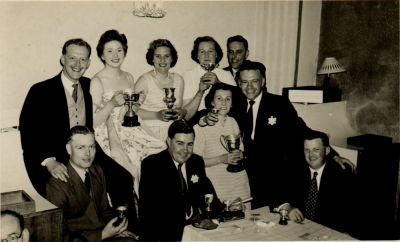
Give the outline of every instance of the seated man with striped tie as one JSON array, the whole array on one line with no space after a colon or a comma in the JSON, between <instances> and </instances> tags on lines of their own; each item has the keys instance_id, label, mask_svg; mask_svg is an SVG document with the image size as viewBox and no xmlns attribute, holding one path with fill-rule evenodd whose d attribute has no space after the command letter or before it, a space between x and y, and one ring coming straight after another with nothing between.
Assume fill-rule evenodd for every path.
<instances>
[{"instance_id":1,"label":"seated man with striped tie","mask_svg":"<svg viewBox=\"0 0 400 242\"><path fill-rule=\"evenodd\" d=\"M352 217L355 213L350 210L354 207L352 200L354 177L350 167L346 164L346 169L342 169L340 165L328 156L330 149L328 136L322 132L311 130L305 133L304 142L304 153L305 161L301 161L293 171L294 182L291 187L287 192L289 203L285 203L275 210L287 209L289 213L289 218L293 221L301 223L306 218L321 224L343 232L349 232L349 227Z\"/></svg>"},{"instance_id":2,"label":"seated man with striped tie","mask_svg":"<svg viewBox=\"0 0 400 242\"><path fill-rule=\"evenodd\" d=\"M50 178L47 184L47 199L58 207L63 208L64 222L64 241L100 241L104 240L111 241L134 241L135 235L127 231L128 222L125 217L120 224L112 224L117 221L117 217L113 217L113 212L110 206L107 198L105 177L102 170L98 165L93 163L95 157L96 149L94 134L86 126L75 126L70 131L70 137L66 145L67 151L70 157L67 167L69 178L68 183L52 177Z\"/></svg>"}]
</instances>

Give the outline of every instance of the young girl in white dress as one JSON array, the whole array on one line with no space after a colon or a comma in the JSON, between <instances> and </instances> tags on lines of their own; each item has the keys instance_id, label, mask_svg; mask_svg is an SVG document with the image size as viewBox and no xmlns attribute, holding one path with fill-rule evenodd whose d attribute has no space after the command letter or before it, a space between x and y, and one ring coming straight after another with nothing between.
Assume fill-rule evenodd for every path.
<instances>
[{"instance_id":1,"label":"young girl in white dress","mask_svg":"<svg viewBox=\"0 0 400 242\"><path fill-rule=\"evenodd\" d=\"M139 114L143 128L151 135L163 141L165 141L167 137L167 132L170 125L174 119L183 118L185 114L185 110L182 110L182 101L184 84L183 79L179 74L169 71L176 63L178 58L177 51L169 40L165 39L158 39L151 42L146 55L147 64L154 66L154 69L141 75L138 79L135 85L135 90L144 93L145 98L139 110ZM165 92L164 88L174 88L174 95L176 99L173 108L175 114L172 115L168 112L166 104L164 101L165 96Z\"/></svg>"},{"instance_id":2,"label":"young girl in white dress","mask_svg":"<svg viewBox=\"0 0 400 242\"><path fill-rule=\"evenodd\" d=\"M90 89L93 101L93 120L96 140L107 155L111 157L133 175L135 180L135 190L137 191L140 175L140 165L142 160L146 157L151 154L157 153L166 148L166 143L154 138L145 132L140 126L134 127L124 127L122 124L127 108L124 104L125 102L123 92L134 92L134 77L128 72L121 70L121 66L125 58L128 49L126 36L115 30L108 30L101 37L96 48L98 56L104 64L104 68L100 71L92 78ZM134 107L137 112L138 107Z\"/></svg>"}]
</instances>

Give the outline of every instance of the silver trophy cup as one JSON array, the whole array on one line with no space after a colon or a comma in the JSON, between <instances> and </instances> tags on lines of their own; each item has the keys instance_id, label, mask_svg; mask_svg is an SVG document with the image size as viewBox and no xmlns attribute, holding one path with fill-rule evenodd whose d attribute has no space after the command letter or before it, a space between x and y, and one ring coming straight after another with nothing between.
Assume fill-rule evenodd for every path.
<instances>
[{"instance_id":1,"label":"silver trophy cup","mask_svg":"<svg viewBox=\"0 0 400 242\"><path fill-rule=\"evenodd\" d=\"M124 94L125 104L128 108L127 112L125 113L124 120L122 124L122 126L127 127L133 127L140 126L140 124L138 120L138 116L136 114L133 110L133 105L138 104L140 96L140 94L138 93L129 92L125 92L124 91L123 96Z\"/></svg>"},{"instance_id":2,"label":"silver trophy cup","mask_svg":"<svg viewBox=\"0 0 400 242\"><path fill-rule=\"evenodd\" d=\"M211 62L202 64L201 65L206 71L210 72L214 70L214 69L218 67L219 64L214 63Z\"/></svg>"},{"instance_id":3,"label":"silver trophy cup","mask_svg":"<svg viewBox=\"0 0 400 242\"><path fill-rule=\"evenodd\" d=\"M173 110L174 102L175 104L176 99L174 95L175 88L163 88L165 92L165 96L163 100L166 104L168 110L166 113L171 117L168 119L172 120L176 119L177 112Z\"/></svg>"},{"instance_id":4,"label":"silver trophy cup","mask_svg":"<svg viewBox=\"0 0 400 242\"><path fill-rule=\"evenodd\" d=\"M229 152L232 152L236 150L239 150L240 146L240 135L237 135L231 134L229 135L221 135L220 138L221 145ZM232 172L239 172L243 170L244 168L243 164L243 160L241 160L235 165L229 164L227 168L227 171Z\"/></svg>"}]
</instances>

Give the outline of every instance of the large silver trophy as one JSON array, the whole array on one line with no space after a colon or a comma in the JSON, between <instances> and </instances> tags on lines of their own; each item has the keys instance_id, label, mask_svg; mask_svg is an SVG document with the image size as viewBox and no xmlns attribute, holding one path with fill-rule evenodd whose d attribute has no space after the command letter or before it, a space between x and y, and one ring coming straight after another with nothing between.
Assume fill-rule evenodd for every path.
<instances>
[{"instance_id":1,"label":"large silver trophy","mask_svg":"<svg viewBox=\"0 0 400 242\"><path fill-rule=\"evenodd\" d=\"M176 99L174 95L175 88L163 88L165 92L165 96L163 100L166 104L168 111L165 113L169 115L169 119L172 120L176 119L177 117L177 112L173 110L174 102L175 104Z\"/></svg>"},{"instance_id":2,"label":"large silver trophy","mask_svg":"<svg viewBox=\"0 0 400 242\"><path fill-rule=\"evenodd\" d=\"M231 134L229 135L221 135L220 137L220 141L222 145L228 152L232 152L236 150L239 150L240 146L240 135ZM233 173L242 171L244 168L243 164L243 160L241 160L235 165L229 164L227 168L228 173L229 172L233 172Z\"/></svg>"},{"instance_id":3,"label":"large silver trophy","mask_svg":"<svg viewBox=\"0 0 400 242\"><path fill-rule=\"evenodd\" d=\"M134 111L132 107L137 104L139 103L140 94L139 93L135 93L131 91L127 91L123 93L125 101L125 104L128 108L127 112L125 113L124 120L122 124L122 126L127 127L133 127L140 126L140 124L138 120L138 117Z\"/></svg>"}]
</instances>

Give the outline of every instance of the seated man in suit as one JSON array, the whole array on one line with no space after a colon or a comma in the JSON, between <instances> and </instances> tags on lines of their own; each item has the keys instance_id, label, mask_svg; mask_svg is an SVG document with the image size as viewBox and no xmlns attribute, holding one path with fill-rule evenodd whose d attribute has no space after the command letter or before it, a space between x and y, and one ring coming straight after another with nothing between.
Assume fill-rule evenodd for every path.
<instances>
[{"instance_id":1,"label":"seated man in suit","mask_svg":"<svg viewBox=\"0 0 400 242\"><path fill-rule=\"evenodd\" d=\"M47 184L47 199L58 207L63 208L64 213L65 229L64 233L66 241L101 241L107 239L114 237L128 237L126 240L114 239L111 241L136 241L128 238L135 236L127 230L128 222L125 217L120 224L112 225L118 219L113 217L113 212L109 205L106 192L106 181L102 170L97 164L93 163L96 151L96 146L93 132L88 128L84 126L76 126L71 129L70 137L66 145L67 152L70 156L69 162L66 166L68 171L69 177L68 184L51 176Z\"/></svg>"},{"instance_id":2,"label":"seated man in suit","mask_svg":"<svg viewBox=\"0 0 400 242\"><path fill-rule=\"evenodd\" d=\"M23 216L18 213L14 211L8 210L3 210L5 211L1 211L1 218L0 222L1 226L1 241L12 242L10 241L27 242L29 241L29 231L25 228L24 224L24 220Z\"/></svg>"},{"instance_id":3,"label":"seated man in suit","mask_svg":"<svg viewBox=\"0 0 400 242\"><path fill-rule=\"evenodd\" d=\"M195 135L192 127L185 120L177 120L171 124L169 128L167 141L168 149L156 154L149 156L143 160L141 167L141 178L139 188L139 220L141 224L141 233L140 237L145 241L181 241L184 227L190 220L203 211L206 206L205 199L205 194L213 194L213 198L212 207L213 211L218 211L221 207L212 184L206 175L204 162L201 157L193 154L193 148Z\"/></svg>"},{"instance_id":4,"label":"seated man in suit","mask_svg":"<svg viewBox=\"0 0 400 242\"><path fill-rule=\"evenodd\" d=\"M340 231L344 232L348 232L352 214L352 200L354 177L350 167L346 164L346 169L342 169L340 165L327 155L330 153L329 141L328 136L322 132L311 130L305 133L304 144L304 153L305 161L302 161L297 168L292 170L295 178L289 193L289 199L290 203L283 204L277 210L285 209L288 210L290 219L297 222L302 222L306 218Z\"/></svg>"}]
</instances>

